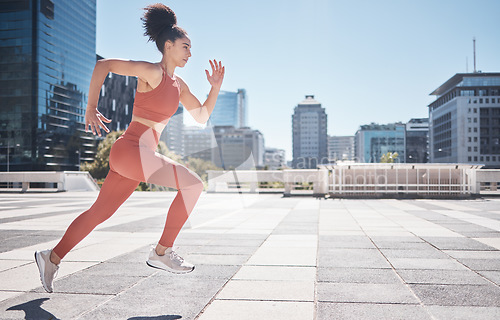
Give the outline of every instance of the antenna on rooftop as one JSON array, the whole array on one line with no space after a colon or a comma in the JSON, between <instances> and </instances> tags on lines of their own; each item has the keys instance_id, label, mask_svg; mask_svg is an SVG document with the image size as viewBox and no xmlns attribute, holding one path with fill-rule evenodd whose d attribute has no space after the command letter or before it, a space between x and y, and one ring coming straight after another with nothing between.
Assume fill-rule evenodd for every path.
<instances>
[{"instance_id":1,"label":"antenna on rooftop","mask_svg":"<svg viewBox=\"0 0 500 320\"><path fill-rule=\"evenodd\" d=\"M476 73L476 40L474 36L473 39L473 44L474 60L474 73Z\"/></svg>"}]
</instances>

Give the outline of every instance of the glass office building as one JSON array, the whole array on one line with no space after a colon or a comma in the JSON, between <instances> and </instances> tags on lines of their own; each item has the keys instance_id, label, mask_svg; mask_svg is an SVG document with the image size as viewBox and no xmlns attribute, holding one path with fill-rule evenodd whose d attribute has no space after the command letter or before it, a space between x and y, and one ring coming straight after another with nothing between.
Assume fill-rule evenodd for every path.
<instances>
[{"instance_id":1,"label":"glass office building","mask_svg":"<svg viewBox=\"0 0 500 320\"><path fill-rule=\"evenodd\" d=\"M399 123L384 124L382 125L372 123L368 125L361 125L355 136L355 154L356 162L367 163L379 163L383 154L398 152L398 157L396 162L404 162L406 157L405 152L405 124Z\"/></svg>"},{"instance_id":2,"label":"glass office building","mask_svg":"<svg viewBox=\"0 0 500 320\"><path fill-rule=\"evenodd\" d=\"M212 126L232 126L236 128L247 127L247 104L246 89L239 89L235 92L225 91L220 91L216 104L210 118L210 122Z\"/></svg>"},{"instance_id":3,"label":"glass office building","mask_svg":"<svg viewBox=\"0 0 500 320\"><path fill-rule=\"evenodd\" d=\"M13 0L0 2L0 171L63 170L78 170L80 160L93 161L96 143L93 135L84 133L84 117L90 80L95 63L96 51L96 0Z\"/></svg>"}]
</instances>

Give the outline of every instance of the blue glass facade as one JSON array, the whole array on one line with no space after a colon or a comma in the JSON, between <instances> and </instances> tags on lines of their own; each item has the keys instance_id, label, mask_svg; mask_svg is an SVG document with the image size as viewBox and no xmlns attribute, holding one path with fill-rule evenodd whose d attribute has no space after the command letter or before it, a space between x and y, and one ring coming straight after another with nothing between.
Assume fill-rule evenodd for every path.
<instances>
[{"instance_id":1,"label":"blue glass facade","mask_svg":"<svg viewBox=\"0 0 500 320\"><path fill-rule=\"evenodd\" d=\"M395 162L404 162L406 157L405 152L405 125L400 123L394 123L396 124L380 125L376 124L364 125L357 131L355 140L356 146L356 158L357 162L368 163L379 163L383 154L398 152L398 160Z\"/></svg>"},{"instance_id":2,"label":"blue glass facade","mask_svg":"<svg viewBox=\"0 0 500 320\"><path fill-rule=\"evenodd\" d=\"M96 0L21 0L4 2L0 7L0 100L0 171L37 170L78 170L80 158L93 159L95 148L95 140L92 135L84 133L84 117L90 80L95 62Z\"/></svg>"},{"instance_id":3,"label":"blue glass facade","mask_svg":"<svg viewBox=\"0 0 500 320\"><path fill-rule=\"evenodd\" d=\"M236 128L244 127L248 126L247 121L247 104L246 91L243 89L238 89L236 92L220 91L215 107L210 117L210 121L213 126L232 126Z\"/></svg>"}]
</instances>

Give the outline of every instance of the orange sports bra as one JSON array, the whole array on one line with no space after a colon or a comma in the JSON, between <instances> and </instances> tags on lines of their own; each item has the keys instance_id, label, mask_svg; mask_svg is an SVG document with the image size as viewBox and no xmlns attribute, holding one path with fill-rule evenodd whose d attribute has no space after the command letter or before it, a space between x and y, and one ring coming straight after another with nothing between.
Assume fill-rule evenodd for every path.
<instances>
[{"instance_id":1,"label":"orange sports bra","mask_svg":"<svg viewBox=\"0 0 500 320\"><path fill-rule=\"evenodd\" d=\"M147 92L136 92L132 115L147 119L152 121L165 123L174 115L177 110L179 105L180 87L178 82L174 74L174 78L170 77L164 69L163 74L160 84L152 90Z\"/></svg>"}]
</instances>

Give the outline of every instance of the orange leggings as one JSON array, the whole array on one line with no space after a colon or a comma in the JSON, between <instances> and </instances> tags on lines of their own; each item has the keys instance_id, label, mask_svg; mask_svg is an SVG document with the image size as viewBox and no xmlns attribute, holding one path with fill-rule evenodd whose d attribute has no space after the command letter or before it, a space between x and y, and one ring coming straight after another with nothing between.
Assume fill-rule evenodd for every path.
<instances>
[{"instance_id":1,"label":"orange leggings","mask_svg":"<svg viewBox=\"0 0 500 320\"><path fill-rule=\"evenodd\" d=\"M203 189L202 181L194 172L174 161L160 154L155 152L159 139L159 133L144 124L133 121L123 135L117 139L111 149L109 158L110 170L102 186L97 199L91 207L76 218L68 228L63 237L53 250L61 259L75 246L82 240L98 225L111 217L114 213L133 192L141 181L178 189L178 192L169 209L163 233L159 241L160 246L172 247L177 236L195 205Z\"/></svg>"}]
</instances>

